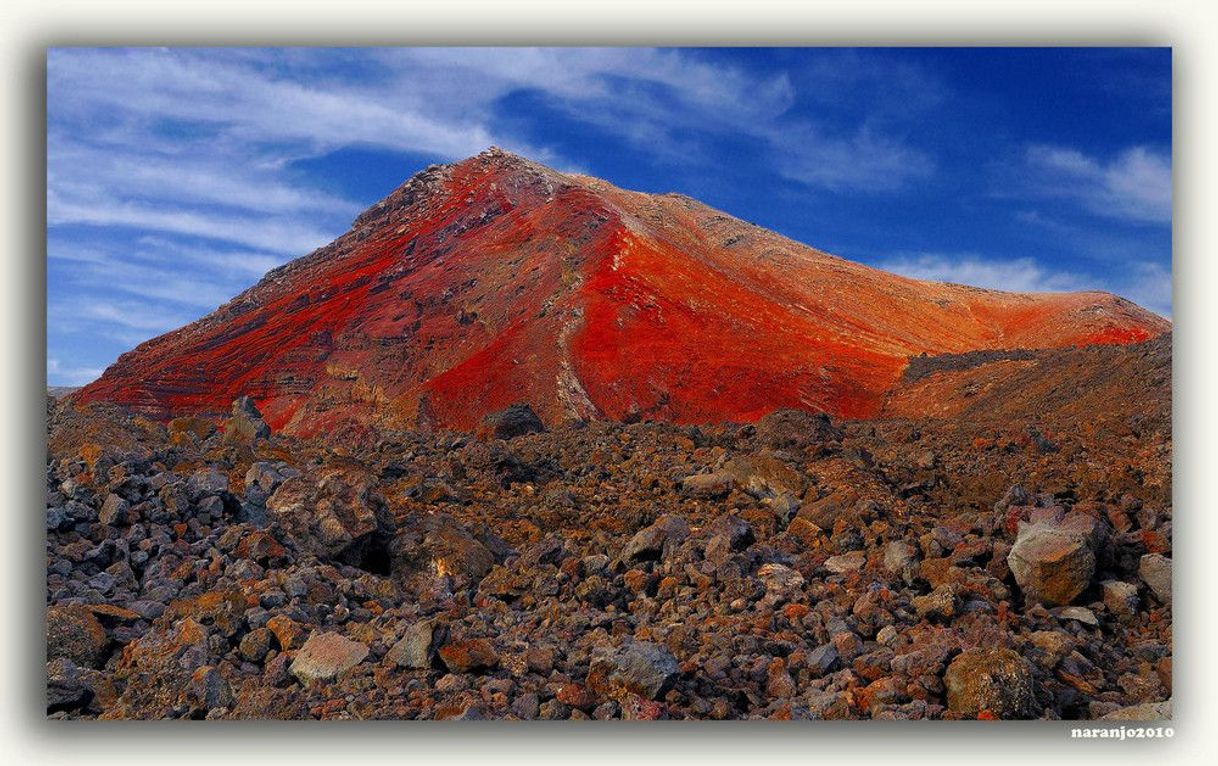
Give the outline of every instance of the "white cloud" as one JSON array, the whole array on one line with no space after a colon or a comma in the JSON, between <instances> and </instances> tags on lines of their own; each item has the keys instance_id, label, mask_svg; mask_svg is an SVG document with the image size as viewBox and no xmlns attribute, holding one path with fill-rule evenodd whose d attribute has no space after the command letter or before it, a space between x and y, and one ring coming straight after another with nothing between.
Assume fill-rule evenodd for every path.
<instances>
[{"instance_id":1,"label":"white cloud","mask_svg":"<svg viewBox=\"0 0 1218 766\"><path fill-rule=\"evenodd\" d=\"M185 209L148 203L124 201L109 202L99 198L91 203L82 199L67 199L52 190L48 192L47 213L48 225L83 224L98 226L116 226L180 234L226 241L279 253L302 255L328 242L335 235L299 221L262 218L250 213L236 214L200 209Z\"/></svg>"},{"instance_id":2,"label":"white cloud","mask_svg":"<svg viewBox=\"0 0 1218 766\"><path fill-rule=\"evenodd\" d=\"M1058 292L1102 290L1114 293L1169 318L1172 311L1172 282L1170 270L1152 261L1138 261L1108 270L1104 278L1089 277L1077 272L1053 270L1028 257L1009 260L998 260L973 253L952 254L936 253L900 253L875 263L876 267L916 279L953 283L1014 292Z\"/></svg>"},{"instance_id":3,"label":"white cloud","mask_svg":"<svg viewBox=\"0 0 1218 766\"><path fill-rule=\"evenodd\" d=\"M1091 289L1095 288L1077 275L1066 272L1055 272L1045 269L1030 257L1002 261L971 254L909 253L896 255L877 264L879 268L916 279L963 284L977 287L1020 292L1049 292Z\"/></svg>"},{"instance_id":4,"label":"white cloud","mask_svg":"<svg viewBox=\"0 0 1218 766\"><path fill-rule=\"evenodd\" d=\"M49 385L66 386L81 386L93 381L102 374L103 370L99 368L83 367L64 367L57 358L49 357L47 361L47 376Z\"/></svg>"},{"instance_id":5,"label":"white cloud","mask_svg":"<svg viewBox=\"0 0 1218 766\"><path fill-rule=\"evenodd\" d=\"M845 138L827 139L817 137L814 127L806 126L801 129L784 130L775 140L777 151L786 155L786 161L779 164L779 172L788 178L835 190L865 189L875 191L889 191L902 187L911 180L927 176L933 171L934 163L926 154L896 140L877 134L866 126L853 135Z\"/></svg>"},{"instance_id":6,"label":"white cloud","mask_svg":"<svg viewBox=\"0 0 1218 766\"><path fill-rule=\"evenodd\" d=\"M1106 161L1085 154L1074 149L1041 145L1028 148L1025 159L1025 172L1030 174L1031 191L1042 196L1071 199L1092 213L1108 217L1142 222L1169 223L1171 219L1172 195L1172 177L1170 156L1143 146L1134 146Z\"/></svg>"}]
</instances>

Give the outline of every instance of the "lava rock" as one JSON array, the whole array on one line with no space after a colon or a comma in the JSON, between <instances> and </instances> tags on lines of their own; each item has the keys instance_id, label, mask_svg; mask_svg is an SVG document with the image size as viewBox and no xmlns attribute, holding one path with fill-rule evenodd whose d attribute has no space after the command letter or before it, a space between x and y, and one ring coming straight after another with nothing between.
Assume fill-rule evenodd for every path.
<instances>
[{"instance_id":1,"label":"lava rock","mask_svg":"<svg viewBox=\"0 0 1218 766\"><path fill-rule=\"evenodd\" d=\"M392 646L386 656L388 660L401 667L420 669L431 668L435 658L437 644L443 643L445 631L444 627L433 620L422 620L410 626L403 637Z\"/></svg>"},{"instance_id":2,"label":"lava rock","mask_svg":"<svg viewBox=\"0 0 1218 766\"><path fill-rule=\"evenodd\" d=\"M635 694L650 700L659 699L674 683L679 673L679 664L669 651L658 644L642 641L632 641L611 654L597 658L589 671L588 686L609 696L616 696L624 692Z\"/></svg>"},{"instance_id":3,"label":"lava rock","mask_svg":"<svg viewBox=\"0 0 1218 766\"><path fill-rule=\"evenodd\" d=\"M727 496L734 487L735 481L731 474L724 472L691 475L682 479L681 486L683 493L692 497L704 499L717 499Z\"/></svg>"},{"instance_id":4,"label":"lava rock","mask_svg":"<svg viewBox=\"0 0 1218 766\"><path fill-rule=\"evenodd\" d=\"M47 660L68 659L78 667L100 668L107 658L110 643L106 631L90 609L80 605L58 605L47 608Z\"/></svg>"},{"instance_id":5,"label":"lava rock","mask_svg":"<svg viewBox=\"0 0 1218 766\"><path fill-rule=\"evenodd\" d=\"M1159 554L1148 554L1141 557L1138 570L1139 576L1160 603L1171 604L1172 598L1171 588L1172 576L1172 560Z\"/></svg>"},{"instance_id":6,"label":"lava rock","mask_svg":"<svg viewBox=\"0 0 1218 766\"><path fill-rule=\"evenodd\" d=\"M1103 601L1108 610L1119 617L1130 618L1136 614L1139 602L1137 586L1123 581L1110 580L1101 583Z\"/></svg>"},{"instance_id":7,"label":"lava rock","mask_svg":"<svg viewBox=\"0 0 1218 766\"><path fill-rule=\"evenodd\" d=\"M223 441L225 445L240 446L249 446L260 440L265 440L271 437L271 428L264 420L261 413L251 398L247 396L242 396L233 401L231 412L231 416L225 423Z\"/></svg>"},{"instance_id":8,"label":"lava rock","mask_svg":"<svg viewBox=\"0 0 1218 766\"><path fill-rule=\"evenodd\" d=\"M1007 558L1008 564L1028 603L1039 603L1051 606L1069 604L1088 587L1096 569L1096 549L1101 536L1097 520L1079 513L1072 513L1060 519L1047 519L1036 523L1020 524L1017 539Z\"/></svg>"},{"instance_id":9,"label":"lava rock","mask_svg":"<svg viewBox=\"0 0 1218 766\"><path fill-rule=\"evenodd\" d=\"M531 433L540 433L545 431L545 426L530 405L526 403L518 403L509 406L503 410L489 414L483 419L479 432L482 436L497 439L508 440Z\"/></svg>"},{"instance_id":10,"label":"lava rock","mask_svg":"<svg viewBox=\"0 0 1218 766\"><path fill-rule=\"evenodd\" d=\"M652 560L659 560L665 551L677 546L689 536L689 527L683 518L673 515L665 515L656 520L653 524L641 530L627 543L620 556L623 561Z\"/></svg>"},{"instance_id":11,"label":"lava rock","mask_svg":"<svg viewBox=\"0 0 1218 766\"><path fill-rule=\"evenodd\" d=\"M48 713L75 710L83 707L93 698L93 692L83 680L80 670L70 659L59 658L47 663L47 691L46 708Z\"/></svg>"},{"instance_id":12,"label":"lava rock","mask_svg":"<svg viewBox=\"0 0 1218 766\"><path fill-rule=\"evenodd\" d=\"M756 436L759 441L775 449L801 449L834 441L840 441L843 433L833 426L828 415L819 411L815 413L796 409L780 409L772 412L760 419L756 425Z\"/></svg>"},{"instance_id":13,"label":"lava rock","mask_svg":"<svg viewBox=\"0 0 1218 766\"><path fill-rule=\"evenodd\" d=\"M324 467L312 474L293 477L284 481L267 501L267 507L272 517L302 549L309 550L320 557L358 566L371 567L378 550L392 535L393 522L376 487L376 480L368 471L353 465L339 464Z\"/></svg>"},{"instance_id":14,"label":"lava rock","mask_svg":"<svg viewBox=\"0 0 1218 766\"><path fill-rule=\"evenodd\" d=\"M1023 719L1035 715L1035 700L1031 665L1016 652L1005 648L989 649L974 648L964 651L953 660L944 676L949 709L964 716L977 717L984 713L1004 719Z\"/></svg>"},{"instance_id":15,"label":"lava rock","mask_svg":"<svg viewBox=\"0 0 1218 766\"><path fill-rule=\"evenodd\" d=\"M368 656L369 650L367 646L359 642L351 640L337 633L329 632L311 635L297 653L289 669L292 675L305 685L313 681L325 681L332 680L341 673L359 664Z\"/></svg>"},{"instance_id":16,"label":"lava rock","mask_svg":"<svg viewBox=\"0 0 1218 766\"><path fill-rule=\"evenodd\" d=\"M492 669L500 665L500 657L490 642L485 639L477 638L460 640L443 645L438 652L440 659L449 670L455 673L468 673Z\"/></svg>"}]
</instances>

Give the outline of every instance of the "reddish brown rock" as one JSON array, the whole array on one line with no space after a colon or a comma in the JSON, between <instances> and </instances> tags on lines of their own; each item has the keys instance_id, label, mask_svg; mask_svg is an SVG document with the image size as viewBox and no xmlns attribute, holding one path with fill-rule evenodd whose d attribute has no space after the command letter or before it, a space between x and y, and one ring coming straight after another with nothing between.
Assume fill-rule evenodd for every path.
<instances>
[{"instance_id":1,"label":"reddish brown rock","mask_svg":"<svg viewBox=\"0 0 1218 766\"><path fill-rule=\"evenodd\" d=\"M970 649L962 653L953 660L944 677L948 707L954 712L970 717L995 717L1005 719L1031 718L1035 715L1035 700L1033 688L1033 675L1028 661L1010 649Z\"/></svg>"},{"instance_id":2,"label":"reddish brown rock","mask_svg":"<svg viewBox=\"0 0 1218 766\"><path fill-rule=\"evenodd\" d=\"M314 681L327 681L354 667L364 660L368 654L368 647L361 643L349 639L339 634L330 632L311 635L297 653L289 669L291 673L304 685Z\"/></svg>"},{"instance_id":3,"label":"reddish brown rock","mask_svg":"<svg viewBox=\"0 0 1218 766\"><path fill-rule=\"evenodd\" d=\"M47 660L66 659L81 667L90 668L100 667L108 655L109 641L105 630L92 611L83 605L50 606L47 611Z\"/></svg>"},{"instance_id":4,"label":"reddish brown rock","mask_svg":"<svg viewBox=\"0 0 1218 766\"><path fill-rule=\"evenodd\" d=\"M454 673L466 673L487 670L497 667L500 662L500 658L493 646L488 640L479 638L454 641L439 648L438 654L445 666Z\"/></svg>"}]
</instances>

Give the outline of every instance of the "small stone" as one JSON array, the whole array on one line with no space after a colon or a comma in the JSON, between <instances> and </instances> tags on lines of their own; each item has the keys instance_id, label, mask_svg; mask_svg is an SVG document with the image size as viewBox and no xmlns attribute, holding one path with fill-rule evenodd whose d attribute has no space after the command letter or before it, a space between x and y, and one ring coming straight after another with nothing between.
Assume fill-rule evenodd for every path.
<instances>
[{"instance_id":1,"label":"small stone","mask_svg":"<svg viewBox=\"0 0 1218 766\"><path fill-rule=\"evenodd\" d=\"M263 627L251 631L242 638L239 645L239 651L242 657L250 662L261 663L271 649L273 634L269 629Z\"/></svg>"},{"instance_id":2,"label":"small stone","mask_svg":"<svg viewBox=\"0 0 1218 766\"><path fill-rule=\"evenodd\" d=\"M196 669L192 675L186 690L186 698L189 703L205 711L221 708L231 708L234 703L234 698L231 688L215 666L206 665Z\"/></svg>"},{"instance_id":3,"label":"small stone","mask_svg":"<svg viewBox=\"0 0 1218 766\"><path fill-rule=\"evenodd\" d=\"M673 515L663 515L651 525L641 530L627 543L620 557L623 561L659 560L664 551L678 545L688 537L690 532L689 527L683 518Z\"/></svg>"},{"instance_id":4,"label":"small stone","mask_svg":"<svg viewBox=\"0 0 1218 766\"><path fill-rule=\"evenodd\" d=\"M318 680L327 681L362 662L368 655L368 647L361 643L349 639L337 633L329 632L311 635L297 653L290 667L290 672L303 684Z\"/></svg>"},{"instance_id":5,"label":"small stone","mask_svg":"<svg viewBox=\"0 0 1218 766\"><path fill-rule=\"evenodd\" d=\"M594 661L589 672L589 687L596 689L599 685L610 696L614 689L622 689L649 699L659 699L675 680L679 672L678 662L664 647L654 643L642 641L632 641L609 656L601 657Z\"/></svg>"},{"instance_id":6,"label":"small stone","mask_svg":"<svg viewBox=\"0 0 1218 766\"><path fill-rule=\"evenodd\" d=\"M63 658L72 661L77 667L100 668L108 657L109 640L105 630L91 610L81 605L59 605L49 607L47 611L47 660Z\"/></svg>"},{"instance_id":7,"label":"small stone","mask_svg":"<svg viewBox=\"0 0 1218 766\"><path fill-rule=\"evenodd\" d=\"M1051 670L1074 649L1075 639L1068 634L1058 631L1035 631L1029 635L1029 641L1040 651L1039 655L1032 654L1037 663L1046 669Z\"/></svg>"},{"instance_id":8,"label":"small stone","mask_svg":"<svg viewBox=\"0 0 1218 766\"><path fill-rule=\"evenodd\" d=\"M811 651L807 658L807 666L815 676L823 676L834 670L838 666L840 658L836 649L832 643L826 643Z\"/></svg>"},{"instance_id":9,"label":"small stone","mask_svg":"<svg viewBox=\"0 0 1218 766\"><path fill-rule=\"evenodd\" d=\"M944 676L949 710L966 716L977 717L987 714L1003 719L1030 719L1035 713L1032 669L1025 659L1010 649L987 649L975 648L964 651L952 661Z\"/></svg>"},{"instance_id":10,"label":"small stone","mask_svg":"<svg viewBox=\"0 0 1218 766\"><path fill-rule=\"evenodd\" d=\"M513 702L510 708L513 715L522 720L536 720L538 716L540 703L538 695L534 693L524 693L517 697Z\"/></svg>"},{"instance_id":11,"label":"small stone","mask_svg":"<svg viewBox=\"0 0 1218 766\"><path fill-rule=\"evenodd\" d=\"M280 650L291 651L300 647L304 639L304 631L297 623L285 615L276 615L267 620L265 625L273 634Z\"/></svg>"},{"instance_id":12,"label":"small stone","mask_svg":"<svg viewBox=\"0 0 1218 766\"><path fill-rule=\"evenodd\" d=\"M1140 557L1138 575L1161 604L1171 604L1172 561L1160 554L1149 554Z\"/></svg>"},{"instance_id":13,"label":"small stone","mask_svg":"<svg viewBox=\"0 0 1218 766\"><path fill-rule=\"evenodd\" d=\"M1091 627L1097 627L1099 622L1093 611L1084 607L1065 607L1056 611L1057 617L1062 620L1072 620Z\"/></svg>"},{"instance_id":14,"label":"small stone","mask_svg":"<svg viewBox=\"0 0 1218 766\"><path fill-rule=\"evenodd\" d=\"M831 557L825 561L824 567L832 573L837 574L843 574L861 569L866 564L866 551L859 550Z\"/></svg>"},{"instance_id":15,"label":"small stone","mask_svg":"<svg viewBox=\"0 0 1218 766\"><path fill-rule=\"evenodd\" d=\"M957 600L954 589L949 585L942 585L929 594L912 598L912 604L919 617L924 619L945 621L950 619L956 614Z\"/></svg>"},{"instance_id":16,"label":"small stone","mask_svg":"<svg viewBox=\"0 0 1218 766\"><path fill-rule=\"evenodd\" d=\"M478 433L484 437L508 440L531 433L538 433L546 431L544 425L532 408L527 403L518 403L510 406L505 409L488 415L483 420Z\"/></svg>"},{"instance_id":17,"label":"small stone","mask_svg":"<svg viewBox=\"0 0 1218 766\"><path fill-rule=\"evenodd\" d=\"M1103 601L1108 610L1119 617L1126 618L1134 616L1138 609L1138 591L1137 586L1123 581L1110 580L1101 583Z\"/></svg>"},{"instance_id":18,"label":"small stone","mask_svg":"<svg viewBox=\"0 0 1218 766\"><path fill-rule=\"evenodd\" d=\"M455 641L439 648L439 657L447 668L454 673L466 673L492 669L498 666L500 662L500 657L488 640L480 638Z\"/></svg>"},{"instance_id":19,"label":"small stone","mask_svg":"<svg viewBox=\"0 0 1218 766\"><path fill-rule=\"evenodd\" d=\"M916 576L917 570L917 554L914 546L904 541L897 540L888 543L884 549L883 563L885 570L894 575L899 577L908 584L912 584Z\"/></svg>"},{"instance_id":20,"label":"small stone","mask_svg":"<svg viewBox=\"0 0 1218 766\"><path fill-rule=\"evenodd\" d=\"M774 658L767 667L767 680L766 691L771 698L784 699L794 696L796 692L796 686L782 659Z\"/></svg>"},{"instance_id":21,"label":"small stone","mask_svg":"<svg viewBox=\"0 0 1218 766\"><path fill-rule=\"evenodd\" d=\"M60 658L47 663L47 697L46 704L48 713L64 710L73 710L85 706L93 696L91 689L83 682L79 668L72 661L65 658Z\"/></svg>"},{"instance_id":22,"label":"small stone","mask_svg":"<svg viewBox=\"0 0 1218 766\"><path fill-rule=\"evenodd\" d=\"M597 697L593 692L583 685L571 683L561 686L555 696L561 702L573 708L582 709L592 709L597 703Z\"/></svg>"},{"instance_id":23,"label":"small stone","mask_svg":"<svg viewBox=\"0 0 1218 766\"><path fill-rule=\"evenodd\" d=\"M681 488L683 493L692 497L704 499L715 499L724 497L730 493L734 485L734 480L731 474L722 472L717 473L692 475L684 478L681 483Z\"/></svg>"},{"instance_id":24,"label":"small stone","mask_svg":"<svg viewBox=\"0 0 1218 766\"><path fill-rule=\"evenodd\" d=\"M805 584L805 578L797 571L782 564L766 564L758 569L757 576L765 586L767 597L772 602L779 602L785 600L794 600L802 596L802 590Z\"/></svg>"},{"instance_id":25,"label":"small stone","mask_svg":"<svg viewBox=\"0 0 1218 766\"><path fill-rule=\"evenodd\" d=\"M401 639L393 645L386 656L388 660L404 668L425 669L431 667L436 653L437 638L443 639L436 634L441 632L434 620L423 620L412 625Z\"/></svg>"},{"instance_id":26,"label":"small stone","mask_svg":"<svg viewBox=\"0 0 1218 766\"><path fill-rule=\"evenodd\" d=\"M130 520L130 505L126 500L113 493L108 495L99 512L98 519L100 523L111 526L119 526L128 524Z\"/></svg>"}]
</instances>

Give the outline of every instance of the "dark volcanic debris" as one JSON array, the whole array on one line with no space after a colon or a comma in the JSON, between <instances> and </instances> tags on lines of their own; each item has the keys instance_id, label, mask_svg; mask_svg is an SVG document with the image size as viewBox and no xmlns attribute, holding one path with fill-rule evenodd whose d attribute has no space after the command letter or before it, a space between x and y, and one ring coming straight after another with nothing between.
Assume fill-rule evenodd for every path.
<instances>
[{"instance_id":1,"label":"dark volcanic debris","mask_svg":"<svg viewBox=\"0 0 1218 766\"><path fill-rule=\"evenodd\" d=\"M1172 686L1170 412L1161 386L1152 399L1107 401L1102 417L1082 419L1072 408L1001 410L991 417L833 421L807 413L779 412L754 426L584 422L536 428L520 410L480 435L452 431L368 431L360 439L308 440L255 428L237 442L224 430L183 423L166 428L110 406L52 404L47 465L48 715L63 718L778 719L1098 718L1160 715L1169 710ZM1137 363L1117 371L1153 381L1171 357L1134 346ZM1083 348L1077 370L1112 363ZM918 386L961 371L955 364L918 378ZM1033 426L1057 447L1047 452L1028 433ZM257 419L244 403L230 417Z\"/></svg>"}]
</instances>

